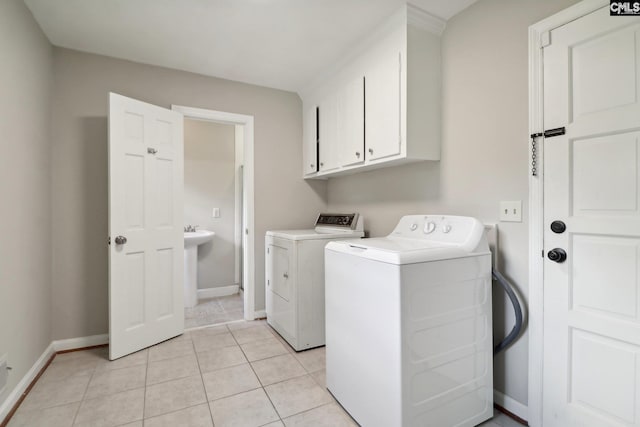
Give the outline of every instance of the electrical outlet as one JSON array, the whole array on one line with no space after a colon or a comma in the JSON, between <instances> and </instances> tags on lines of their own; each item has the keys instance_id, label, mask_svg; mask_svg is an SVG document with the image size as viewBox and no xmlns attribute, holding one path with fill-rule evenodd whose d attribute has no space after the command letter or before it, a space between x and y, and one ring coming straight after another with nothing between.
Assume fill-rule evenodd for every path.
<instances>
[{"instance_id":1,"label":"electrical outlet","mask_svg":"<svg viewBox=\"0 0 640 427\"><path fill-rule=\"evenodd\" d=\"M500 201L500 221L505 222L522 222L522 201Z\"/></svg>"},{"instance_id":2,"label":"electrical outlet","mask_svg":"<svg viewBox=\"0 0 640 427\"><path fill-rule=\"evenodd\" d=\"M220 208L213 208L212 211L212 217L215 218L219 218L220 216Z\"/></svg>"},{"instance_id":3,"label":"electrical outlet","mask_svg":"<svg viewBox=\"0 0 640 427\"><path fill-rule=\"evenodd\" d=\"M9 372L7 364L7 354L5 354L0 357L0 396L4 392L8 381L8 376Z\"/></svg>"}]
</instances>

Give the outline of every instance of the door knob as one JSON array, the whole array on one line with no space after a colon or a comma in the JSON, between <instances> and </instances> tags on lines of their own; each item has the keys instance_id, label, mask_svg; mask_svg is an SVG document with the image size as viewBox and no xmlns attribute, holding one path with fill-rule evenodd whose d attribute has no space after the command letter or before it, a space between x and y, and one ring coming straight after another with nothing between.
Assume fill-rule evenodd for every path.
<instances>
[{"instance_id":1,"label":"door knob","mask_svg":"<svg viewBox=\"0 0 640 427\"><path fill-rule=\"evenodd\" d=\"M557 220L551 223L550 227L553 232L559 234L563 233L566 229L566 225L563 221Z\"/></svg>"},{"instance_id":2,"label":"door knob","mask_svg":"<svg viewBox=\"0 0 640 427\"><path fill-rule=\"evenodd\" d=\"M560 263L564 262L566 260L567 256L566 252L563 249L559 248L555 248L551 250L550 250L547 255L550 260L555 262Z\"/></svg>"},{"instance_id":3,"label":"door knob","mask_svg":"<svg viewBox=\"0 0 640 427\"><path fill-rule=\"evenodd\" d=\"M356 152L355 154L358 159L360 156L360 152Z\"/></svg>"},{"instance_id":4,"label":"door knob","mask_svg":"<svg viewBox=\"0 0 640 427\"><path fill-rule=\"evenodd\" d=\"M370 154L373 154L373 149L371 148L369 148L368 151Z\"/></svg>"},{"instance_id":5,"label":"door knob","mask_svg":"<svg viewBox=\"0 0 640 427\"><path fill-rule=\"evenodd\" d=\"M122 245L127 243L127 238L123 236L117 236L115 239L115 243L118 245Z\"/></svg>"}]
</instances>

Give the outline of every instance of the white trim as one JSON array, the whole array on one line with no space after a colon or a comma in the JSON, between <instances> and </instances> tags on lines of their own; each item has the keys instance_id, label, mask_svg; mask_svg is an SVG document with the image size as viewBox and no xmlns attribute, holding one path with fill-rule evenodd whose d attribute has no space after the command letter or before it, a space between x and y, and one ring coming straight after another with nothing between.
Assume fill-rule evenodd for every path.
<instances>
[{"instance_id":1,"label":"white trim","mask_svg":"<svg viewBox=\"0 0 640 427\"><path fill-rule=\"evenodd\" d=\"M209 288L199 289L197 291L198 300L233 295L239 293L239 285L228 285L230 286L225 286Z\"/></svg>"},{"instance_id":2,"label":"white trim","mask_svg":"<svg viewBox=\"0 0 640 427\"><path fill-rule=\"evenodd\" d=\"M411 4L407 3L407 19L409 24L416 27L441 36L445 29L446 25L446 21L434 16L422 9Z\"/></svg>"},{"instance_id":3,"label":"white trim","mask_svg":"<svg viewBox=\"0 0 640 427\"><path fill-rule=\"evenodd\" d=\"M265 310L259 310L254 312L255 316L255 319L264 318L268 317L267 316L267 314Z\"/></svg>"},{"instance_id":4,"label":"white trim","mask_svg":"<svg viewBox=\"0 0 640 427\"><path fill-rule=\"evenodd\" d=\"M244 142L243 146L244 162L244 177L243 182L245 199L243 205L244 225L246 232L242 233L243 239L243 278L242 282L244 287L244 320L256 320L255 305L255 255L254 218L254 116L204 109L176 105L172 105L172 110L180 112L187 118L230 124L243 127Z\"/></svg>"},{"instance_id":5,"label":"white trim","mask_svg":"<svg viewBox=\"0 0 640 427\"><path fill-rule=\"evenodd\" d=\"M237 124L234 128L234 140L235 153L234 174L234 185L235 189L234 206L234 232L235 260L234 283L241 283L242 242L243 206L243 183L242 181L244 173L243 162L244 164L244 127Z\"/></svg>"},{"instance_id":6,"label":"white trim","mask_svg":"<svg viewBox=\"0 0 640 427\"><path fill-rule=\"evenodd\" d=\"M98 335L61 340L56 340L51 343L53 347L55 352L77 349L107 344L109 343L109 334L102 334Z\"/></svg>"},{"instance_id":7,"label":"white trim","mask_svg":"<svg viewBox=\"0 0 640 427\"><path fill-rule=\"evenodd\" d=\"M543 181L544 171L542 138L538 138L537 151L537 163L538 177L533 177L529 169L529 319L528 323L529 331L528 421L530 427L541 427L543 418L543 400L544 308L543 257L543 234L544 230L543 217L543 206L544 194ZM542 36L546 33L592 12L608 4L605 0L585 0L529 27L529 135L543 131L543 77ZM529 147L527 163L530 168L531 141L529 138Z\"/></svg>"},{"instance_id":8,"label":"white trim","mask_svg":"<svg viewBox=\"0 0 640 427\"><path fill-rule=\"evenodd\" d=\"M25 392L31 383L44 367L49 360L55 353L53 342L49 344L49 345L27 373L24 376L11 392L0 406L0 425L4 420L12 409L18 402L21 397Z\"/></svg>"},{"instance_id":9,"label":"white trim","mask_svg":"<svg viewBox=\"0 0 640 427\"><path fill-rule=\"evenodd\" d=\"M506 395L499 391L494 389L493 396L494 394L494 403L522 419L526 421L528 420L528 413L529 411L527 406Z\"/></svg>"}]
</instances>

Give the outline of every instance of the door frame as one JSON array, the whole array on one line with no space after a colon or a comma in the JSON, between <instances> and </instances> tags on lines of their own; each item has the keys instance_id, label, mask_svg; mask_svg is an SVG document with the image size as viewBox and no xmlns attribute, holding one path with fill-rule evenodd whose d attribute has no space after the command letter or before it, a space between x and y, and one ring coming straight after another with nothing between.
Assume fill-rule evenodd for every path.
<instances>
[{"instance_id":1,"label":"door frame","mask_svg":"<svg viewBox=\"0 0 640 427\"><path fill-rule=\"evenodd\" d=\"M544 233L544 188L543 184L544 170L544 151L543 136L535 140L537 176L533 176L531 170L532 165L533 141L529 138L528 146L529 184L529 318L528 326L529 332L528 415L528 422L530 427L541 427L543 418L543 371L544 341L544 251L543 239ZM542 49L549 40L550 31L582 17L609 4L608 0L584 0L529 27L529 134L543 132L544 105L543 100L543 60Z\"/></svg>"},{"instance_id":2,"label":"door frame","mask_svg":"<svg viewBox=\"0 0 640 427\"><path fill-rule=\"evenodd\" d=\"M194 119L234 125L236 138L241 132L243 136L244 175L243 184L244 192L243 215L245 219L244 243L242 247L243 264L242 279L244 287L244 320L254 320L260 316L255 309L255 239L253 235L254 225L254 116L176 105L172 105L172 110L182 113L185 119Z\"/></svg>"}]
</instances>

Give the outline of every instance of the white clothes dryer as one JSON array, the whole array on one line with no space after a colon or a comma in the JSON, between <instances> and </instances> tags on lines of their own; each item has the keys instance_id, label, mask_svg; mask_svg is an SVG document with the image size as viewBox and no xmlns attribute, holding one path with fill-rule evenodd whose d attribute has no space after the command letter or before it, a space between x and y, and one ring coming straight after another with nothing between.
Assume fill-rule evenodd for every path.
<instances>
[{"instance_id":1,"label":"white clothes dryer","mask_svg":"<svg viewBox=\"0 0 640 427\"><path fill-rule=\"evenodd\" d=\"M326 380L329 391L360 425L368 427L410 426L459 427L474 426L492 417L493 409L492 309L491 290L491 257L482 222L470 217L427 215L404 216L389 236L348 242L330 242L325 248L326 288Z\"/></svg>"},{"instance_id":2,"label":"white clothes dryer","mask_svg":"<svg viewBox=\"0 0 640 427\"><path fill-rule=\"evenodd\" d=\"M267 322L297 351L325 345L324 246L332 240L360 239L364 236L362 216L354 214L319 214L314 229L298 230L268 231L265 238L266 302Z\"/></svg>"}]
</instances>

